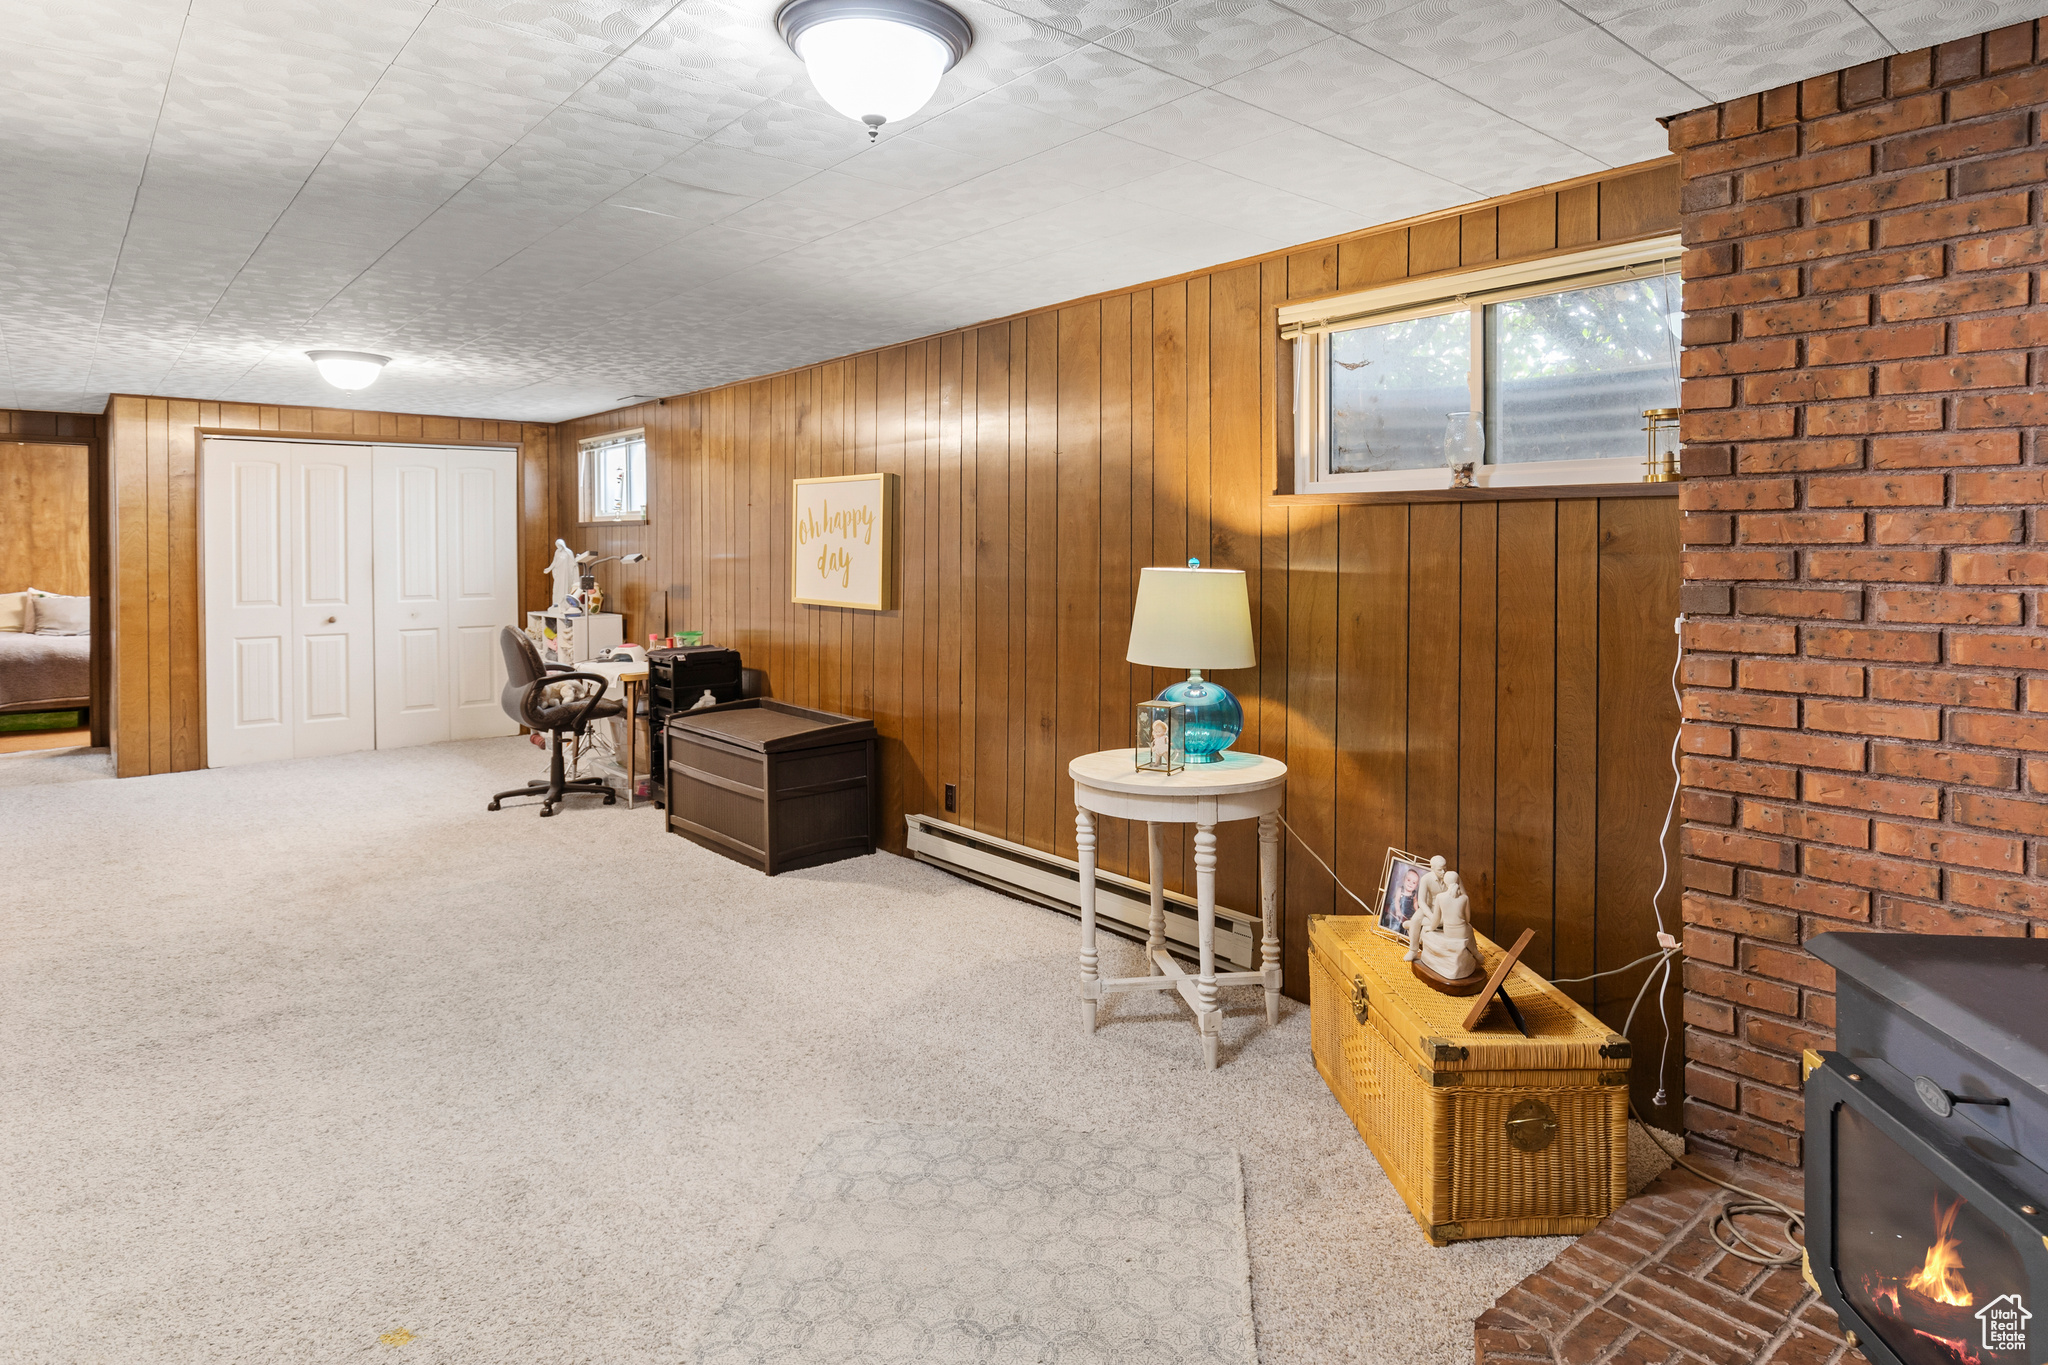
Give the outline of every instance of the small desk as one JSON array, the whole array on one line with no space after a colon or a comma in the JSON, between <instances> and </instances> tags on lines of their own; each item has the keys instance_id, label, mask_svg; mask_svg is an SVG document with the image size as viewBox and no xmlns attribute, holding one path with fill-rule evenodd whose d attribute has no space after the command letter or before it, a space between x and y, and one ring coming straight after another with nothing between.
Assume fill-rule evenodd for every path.
<instances>
[{"instance_id":1,"label":"small desk","mask_svg":"<svg viewBox=\"0 0 2048 1365\"><path fill-rule=\"evenodd\" d=\"M634 771L637 751L638 707L645 693L648 680L648 665L643 662L604 662L590 661L575 665L576 671L597 674L606 678L608 693L614 685L618 688L625 706L626 750L623 762L626 777L628 810L634 808L636 783ZM651 773L651 747L650 743L650 777Z\"/></svg>"},{"instance_id":2,"label":"small desk","mask_svg":"<svg viewBox=\"0 0 2048 1365\"><path fill-rule=\"evenodd\" d=\"M1282 981L1277 919L1278 819L1287 769L1284 763L1265 756L1227 752L1221 762L1191 766L1171 775L1136 770L1130 747L1084 755L1070 763L1069 775L1074 780L1082 931L1080 990L1084 1028L1093 1033L1099 1002L1111 993L1175 989L1193 1011L1209 1069L1216 1067L1220 1019L1217 992L1221 986L1263 986L1269 1024L1277 1024ZM1097 814L1146 822L1151 894L1147 953L1149 976L1100 979L1095 938L1096 839L1093 819ZM1216 824L1255 817L1260 824L1261 969L1217 974L1214 957ZM1200 965L1198 977L1189 978L1165 949L1163 864L1159 825L1166 823L1194 823Z\"/></svg>"}]
</instances>

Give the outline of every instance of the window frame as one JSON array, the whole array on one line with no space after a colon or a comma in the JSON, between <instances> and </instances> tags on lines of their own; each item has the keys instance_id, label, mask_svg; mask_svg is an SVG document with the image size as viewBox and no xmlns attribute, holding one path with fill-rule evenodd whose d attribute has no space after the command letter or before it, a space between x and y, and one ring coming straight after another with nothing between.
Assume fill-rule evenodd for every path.
<instances>
[{"instance_id":1,"label":"window frame","mask_svg":"<svg viewBox=\"0 0 2048 1365\"><path fill-rule=\"evenodd\" d=\"M646 448L645 427L607 433L578 441L577 451L578 525L644 524L649 521L652 502ZM612 446L636 443L640 445L640 476L643 487L642 505L639 511L612 515L601 515L593 512L598 502L596 486L598 463L594 456Z\"/></svg>"},{"instance_id":2,"label":"window frame","mask_svg":"<svg viewBox=\"0 0 2048 1365\"><path fill-rule=\"evenodd\" d=\"M1648 276L1677 275L1682 246L1676 234L1505 265L1441 275L1285 305L1278 309L1279 335L1294 351L1294 494L1368 493L1447 490L1452 484L1451 470L1444 466L1353 473L1329 472L1328 336L1334 332L1467 311L1470 321L1468 408L1488 411L1485 322L1486 306ZM1475 487L1495 489L1640 481L1645 466L1642 455L1591 459L1482 463L1473 470Z\"/></svg>"}]
</instances>

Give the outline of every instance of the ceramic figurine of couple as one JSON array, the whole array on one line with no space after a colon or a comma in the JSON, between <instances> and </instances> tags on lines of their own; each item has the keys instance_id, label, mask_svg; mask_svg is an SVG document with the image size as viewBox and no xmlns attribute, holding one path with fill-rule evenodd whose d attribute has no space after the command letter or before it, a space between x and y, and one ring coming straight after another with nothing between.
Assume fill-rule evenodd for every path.
<instances>
[{"instance_id":1,"label":"ceramic figurine of couple","mask_svg":"<svg viewBox=\"0 0 2048 1365\"><path fill-rule=\"evenodd\" d=\"M1446 870L1446 860L1438 855L1431 859L1429 872L1422 878L1416 894L1416 909L1407 926L1409 947L1403 959L1415 965L1417 975L1439 989L1463 985L1478 972L1479 965L1469 915L1469 899L1456 872Z\"/></svg>"}]
</instances>

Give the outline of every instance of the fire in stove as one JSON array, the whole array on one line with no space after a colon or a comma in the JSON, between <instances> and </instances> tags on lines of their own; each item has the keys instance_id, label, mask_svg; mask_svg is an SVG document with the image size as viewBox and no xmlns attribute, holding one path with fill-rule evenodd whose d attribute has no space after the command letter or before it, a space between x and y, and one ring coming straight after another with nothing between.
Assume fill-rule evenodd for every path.
<instances>
[{"instance_id":1,"label":"fire in stove","mask_svg":"<svg viewBox=\"0 0 2048 1365\"><path fill-rule=\"evenodd\" d=\"M1958 1365L1981 1365L1981 1357L1971 1351L1975 1330L1974 1299L1964 1280L1960 1242L1952 1235L1956 1218L1965 1201L1959 1198L1944 1209L1938 1195L1933 1202L1934 1240L1926 1250L1920 1270L1899 1280L1866 1274L1863 1287L1871 1302L1906 1328L1940 1347Z\"/></svg>"}]
</instances>

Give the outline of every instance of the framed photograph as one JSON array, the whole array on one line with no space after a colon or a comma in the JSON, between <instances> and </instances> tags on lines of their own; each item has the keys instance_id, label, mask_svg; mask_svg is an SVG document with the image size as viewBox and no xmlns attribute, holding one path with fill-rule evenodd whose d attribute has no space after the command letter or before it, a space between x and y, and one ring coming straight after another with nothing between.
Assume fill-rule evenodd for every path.
<instances>
[{"instance_id":1,"label":"framed photograph","mask_svg":"<svg viewBox=\"0 0 2048 1365\"><path fill-rule=\"evenodd\" d=\"M895 607L896 549L895 505L897 476L891 472L793 480L792 492L792 560L791 599L794 603L883 611Z\"/></svg>"},{"instance_id":2,"label":"framed photograph","mask_svg":"<svg viewBox=\"0 0 2048 1365\"><path fill-rule=\"evenodd\" d=\"M1428 859L1390 847L1387 853L1376 903L1378 929L1405 939L1409 921L1418 909L1421 883L1430 866Z\"/></svg>"}]
</instances>

